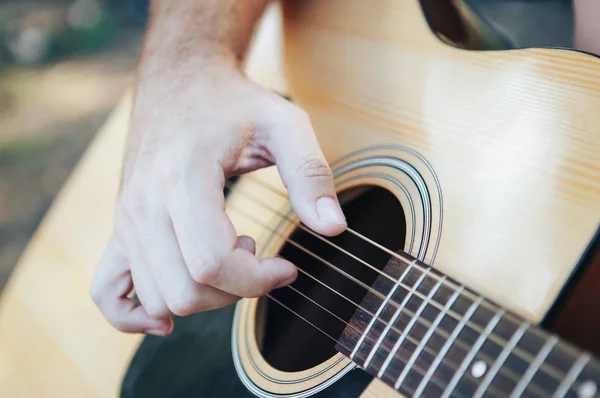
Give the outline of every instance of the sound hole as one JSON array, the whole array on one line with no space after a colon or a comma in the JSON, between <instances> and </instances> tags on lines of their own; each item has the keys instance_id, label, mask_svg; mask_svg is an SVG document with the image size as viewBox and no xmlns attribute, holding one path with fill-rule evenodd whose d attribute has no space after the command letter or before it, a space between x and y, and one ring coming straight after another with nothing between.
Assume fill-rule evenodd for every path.
<instances>
[{"instance_id":1,"label":"sound hole","mask_svg":"<svg viewBox=\"0 0 600 398\"><path fill-rule=\"evenodd\" d=\"M329 313L291 289L285 287L271 292L274 297L322 330L318 330L277 303L267 298L261 300L259 311L263 318L257 322L258 344L266 361L276 369L291 372L305 370L323 363L336 353L335 342L322 332L338 339L346 325ZM340 197L350 228L394 251L403 247L406 230L404 215L400 203L392 193L379 187L364 187L343 192ZM290 244L286 244L279 254L355 303L360 303L367 292L364 288L315 258ZM372 285L379 274L335 248L297 228L289 238L368 285ZM355 311L356 306L299 271L298 279L292 286L345 321L349 321ZM383 269L389 260L389 255L371 244L347 232L328 240L379 269Z\"/></svg>"}]
</instances>

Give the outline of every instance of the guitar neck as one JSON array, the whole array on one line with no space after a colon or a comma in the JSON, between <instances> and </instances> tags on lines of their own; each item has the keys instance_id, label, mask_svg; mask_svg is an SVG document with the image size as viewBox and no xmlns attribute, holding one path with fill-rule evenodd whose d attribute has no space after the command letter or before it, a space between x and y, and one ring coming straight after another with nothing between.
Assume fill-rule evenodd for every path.
<instances>
[{"instance_id":1,"label":"guitar neck","mask_svg":"<svg viewBox=\"0 0 600 398\"><path fill-rule=\"evenodd\" d=\"M446 397L454 396L471 397L491 396L596 397L600 379L600 363L590 355L521 318L406 254L392 259L363 301L340 338L337 349L365 370L407 396Z\"/></svg>"}]
</instances>

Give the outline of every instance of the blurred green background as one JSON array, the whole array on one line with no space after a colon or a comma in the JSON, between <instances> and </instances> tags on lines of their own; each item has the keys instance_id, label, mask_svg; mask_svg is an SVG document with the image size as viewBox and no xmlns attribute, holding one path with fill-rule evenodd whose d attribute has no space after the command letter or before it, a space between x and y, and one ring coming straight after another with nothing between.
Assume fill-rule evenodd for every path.
<instances>
[{"instance_id":1,"label":"blurred green background","mask_svg":"<svg viewBox=\"0 0 600 398\"><path fill-rule=\"evenodd\" d=\"M141 39L147 18L147 1L136 0L0 0L0 293L26 244L63 183L112 108L132 81Z\"/></svg>"}]
</instances>

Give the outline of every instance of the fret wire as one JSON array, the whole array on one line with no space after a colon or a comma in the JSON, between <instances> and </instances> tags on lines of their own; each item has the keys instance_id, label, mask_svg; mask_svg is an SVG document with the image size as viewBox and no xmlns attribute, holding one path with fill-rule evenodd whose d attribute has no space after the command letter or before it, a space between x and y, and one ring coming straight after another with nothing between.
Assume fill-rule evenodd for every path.
<instances>
[{"instance_id":1,"label":"fret wire","mask_svg":"<svg viewBox=\"0 0 600 398\"><path fill-rule=\"evenodd\" d=\"M305 322L319 331L335 342L337 344L343 344L337 340L327 333L320 328L315 325L283 303L269 294L266 294L266 296L273 300L284 308L292 313L297 316ZM412 366L418 374L424 374L425 370L416 364ZM313 300L301 294L298 290L294 289L295 291L308 299L312 302L328 312L331 312ZM433 382L441 388L444 388L443 381L439 381L434 379ZM342 322L346 322L342 320Z\"/></svg>"},{"instance_id":2,"label":"fret wire","mask_svg":"<svg viewBox=\"0 0 600 398\"><path fill-rule=\"evenodd\" d=\"M452 343L456 338L464 326L468 318L470 318L483 299L483 297L479 297L479 299L472 303L466 313L464 318L457 325L452 332L450 336L446 341L442 348L438 353L421 383L422 384L425 379L429 379L433 375L443 358L447 353L451 347Z\"/></svg>"},{"instance_id":3,"label":"fret wire","mask_svg":"<svg viewBox=\"0 0 600 398\"><path fill-rule=\"evenodd\" d=\"M404 331L400 336L394 345L391 352L390 352L383 365L377 374L381 377L395 356L400 346L412 329L412 328L423 311L428 304L429 301L437 291L441 285L441 280L436 283L436 284L431 290L427 297L421 304L417 310L414 317L412 317L410 321L406 327Z\"/></svg>"},{"instance_id":4,"label":"fret wire","mask_svg":"<svg viewBox=\"0 0 600 398\"><path fill-rule=\"evenodd\" d=\"M473 398L480 398L486 391L489 385L492 381L498 372L502 365L506 360L510 354L513 349L522 337L527 329L531 325L525 321L513 335L496 360L488 372L476 391Z\"/></svg>"},{"instance_id":5,"label":"fret wire","mask_svg":"<svg viewBox=\"0 0 600 398\"><path fill-rule=\"evenodd\" d=\"M565 376L560 370L551 365L542 364L541 369L553 378L560 380ZM515 347L513 353L527 362L531 362L535 357L519 347ZM556 336L550 334L539 328L538 327L530 330L545 340L556 338ZM503 308L484 298L481 304L496 312ZM502 338L492 334L487 339L503 347L507 341ZM363 236L364 239L392 255L396 258L398 258L395 253L373 241ZM480 326L468 321L465 325L480 334L484 331ZM508 311L505 316L512 320L515 324L520 325L523 321L513 315ZM464 295L474 299L477 295L465 288ZM458 321L461 316L450 309L448 313ZM570 351L572 356L576 354L579 355L575 349L565 344L564 347ZM360 238L363 235L349 229L347 230ZM439 279L444 275L437 276L434 272L429 276ZM431 302L436 308L441 309L441 305L435 302ZM453 289L462 285L453 284ZM419 269L418 264L414 267Z\"/></svg>"},{"instance_id":6,"label":"fret wire","mask_svg":"<svg viewBox=\"0 0 600 398\"><path fill-rule=\"evenodd\" d=\"M364 365L366 368L376 353L378 348L381 344L391 329L390 325L394 325L408 302L413 295L414 291L419 288L420 284L425 278L428 272L424 272L415 283L412 289L407 293L399 307L397 309L393 316L378 338L377 342L371 350ZM402 335L403 332L399 334Z\"/></svg>"},{"instance_id":7,"label":"fret wire","mask_svg":"<svg viewBox=\"0 0 600 398\"><path fill-rule=\"evenodd\" d=\"M389 323L378 317L376 319L374 314L370 311L355 302L349 298L343 295L328 285L321 281L302 269L298 268L299 271L310 278L319 283L328 289L342 298L346 300L372 317L372 321L377 321L387 326ZM420 342L419 341L409 336L407 339L416 345ZM399 334L403 332L392 325L392 329ZM426 350L429 354L433 355L437 354L432 350L428 348ZM457 364L453 360L452 363Z\"/></svg>"},{"instance_id":8,"label":"fret wire","mask_svg":"<svg viewBox=\"0 0 600 398\"><path fill-rule=\"evenodd\" d=\"M367 266L374 268L374 270L395 283L394 278L369 264L363 260L345 250L334 243L320 236L301 224L298 224L288 216L273 209L263 201L255 196L243 190L238 190L239 193L265 209L280 217L291 224L300 228L304 231L320 239L329 245L341 251ZM348 228L347 231L381 249L396 258L406 263L409 259L404 258L400 255L384 247L359 233ZM516 355L529 362L533 360L534 356L517 347L515 351ZM524 320L507 311L505 318L511 321L517 325L521 325ZM488 300L484 300L481 305L495 312L502 308L496 304ZM530 331L546 340L551 335L542 329L534 328ZM285 198L285 195L259 181L255 181L252 177L248 179ZM453 291L463 286L447 279L444 284ZM464 289L463 293L466 298L477 299L478 295L468 289ZM561 378L565 376L551 367L548 374L555 378ZM578 356L579 354L575 348L565 345L564 348L568 350L572 356ZM413 260L414 268L422 272L430 267L420 265ZM480 327L470 322L466 325L479 333L483 332ZM494 340L495 336L493 334L490 339L501 346L508 342L501 339ZM461 316L451 310L447 313L459 320ZM439 280L443 275L437 275L433 273L429 276L434 279ZM443 307L433 300L432 305L441 310ZM230 190L233 186L226 181L226 185ZM409 289L406 285L399 283L400 286ZM424 297L417 292L416 295L423 299ZM270 228L263 224L264 228ZM272 228L271 231L275 232Z\"/></svg>"},{"instance_id":9,"label":"fret wire","mask_svg":"<svg viewBox=\"0 0 600 398\"><path fill-rule=\"evenodd\" d=\"M503 309L495 314L493 318L489 322L483 334L478 337L475 343L464 359L460 366L458 371L456 372L449 385L442 396L442 398L447 398L456 387L459 381L462 377L465 372L467 367L476 355L476 354L484 343L487 335L489 335L506 311Z\"/></svg>"},{"instance_id":10,"label":"fret wire","mask_svg":"<svg viewBox=\"0 0 600 398\"><path fill-rule=\"evenodd\" d=\"M325 264L337 270L343 275L356 282L370 291L372 290L362 282L344 272L330 263L299 245L290 239L280 234L270 227L250 216L246 213L230 205L228 207L234 210L281 237L288 242L309 254ZM560 371L555 369L553 365L543 365L540 369L555 379L561 380L564 376ZM535 357L517 346L513 351L514 354L527 362L531 362ZM487 338L502 347L507 341L492 334ZM478 333L482 333L481 327L469 321L465 324ZM283 215L275 210L265 207L268 210L294 225L287 216ZM455 319L460 320L461 316L450 309L447 313ZM497 311L502 308L486 300L483 300L483 304L489 303ZM441 305L434 300L430 303L435 307L441 310ZM545 335L538 333L541 329L530 329L539 335L545 337ZM414 268L423 271L431 268L430 267L424 268L415 266ZM416 291L415 295L421 298L425 298L420 292ZM515 319L512 314L507 312L507 318ZM407 289L411 288L402 283L397 284ZM573 348L567 345L563 346L573 352ZM428 274L433 278L441 278L434 274ZM437 331L442 336L447 335L444 330L443 332ZM409 314L414 314L409 309L404 310ZM471 294L467 288L462 292ZM329 242L332 247L339 247L333 243ZM373 292L380 296L383 297L378 291ZM382 273L385 277L390 278L388 274ZM506 371L511 373L515 377L514 371ZM393 300L392 305L398 306ZM426 327L427 323L421 321ZM455 285L459 287L462 285Z\"/></svg>"},{"instance_id":11,"label":"fret wire","mask_svg":"<svg viewBox=\"0 0 600 398\"><path fill-rule=\"evenodd\" d=\"M445 314L446 315L445 311L440 311L440 312L434 322L435 325L432 325L427 331L427 333L423 339L423 341L428 341L433 333L434 328L436 328L442 320ZM427 380L431 379L432 373L431 371L428 371L421 381L417 387L415 391L415 396L419 397L427 385ZM461 289L457 289L447 302L445 307L451 307L457 299ZM420 353L423 348L421 346L422 342L417 348L416 352ZM433 367L433 362L430 366ZM412 355L415 356L415 354Z\"/></svg>"},{"instance_id":12,"label":"fret wire","mask_svg":"<svg viewBox=\"0 0 600 398\"><path fill-rule=\"evenodd\" d=\"M286 237L275 230L267 226L255 218L244 211L230 205L229 207L270 231L274 234L281 237L291 244L338 272L367 290L373 293L381 299L385 298L382 294L377 291L372 289L351 275L348 274L334 265L307 249L301 246L291 239ZM510 368L503 371L509 376L515 380L519 380L520 375L515 374ZM453 311L446 311L455 319L461 321L466 321L466 325L473 324L467 319L462 318L457 318ZM444 338L451 337L445 329L436 330L437 334ZM468 350L470 348L461 341L457 339L456 345ZM426 319L417 319L426 327L430 327L431 323ZM416 314L406 307L404 310L408 316L414 317ZM484 360L487 359L492 361L494 360L482 352L481 356ZM424 297L418 290L414 293L419 297ZM398 306L398 304L392 300L390 305ZM493 340L493 335L488 339L497 343L497 340ZM512 352L517 353L518 346ZM437 304L433 300L430 304ZM479 299L484 300L480 295ZM497 307L498 311L502 308ZM477 329L470 327L476 331Z\"/></svg>"},{"instance_id":13,"label":"fret wire","mask_svg":"<svg viewBox=\"0 0 600 398\"><path fill-rule=\"evenodd\" d=\"M348 227L346 231L364 240L383 251L400 260L406 262L410 261L410 258L404 258L402 254L396 253L384 246L355 231ZM261 200L243 190L238 189L237 192L250 199L264 208L290 222L292 222L288 216L283 214L267 205ZM267 190L283 198L287 199L286 195L268 184L254 178L249 175L244 178L253 182ZM540 328L532 328L531 332L546 340L553 335ZM511 321L517 325L521 325L524 320L514 314L507 312L505 318ZM488 300L484 300L481 304L494 312L502 307ZM564 349L570 352L570 356L577 357L581 354L576 348L568 345L564 345ZM526 355L527 358L520 357L529 361L534 357L517 347L515 354ZM464 294L471 299L476 300L479 295L465 288ZM461 286L461 285L450 280L446 280L446 285L453 290ZM565 376L562 374L557 375L554 368L549 365L551 372L546 372L551 376L559 379ZM414 268L422 270L428 266L416 264ZM232 190L232 184L226 181L225 186ZM435 280L441 277L434 274L430 274ZM389 278L389 275L383 273L381 274Z\"/></svg>"},{"instance_id":14,"label":"fret wire","mask_svg":"<svg viewBox=\"0 0 600 398\"><path fill-rule=\"evenodd\" d=\"M389 325L385 321L380 318L374 318L374 314L370 311L355 302L349 298L343 295L328 285L301 268L298 268L299 271L316 282L320 284L331 291L363 311L372 317L376 321L383 323L385 325ZM424 347L423 350L434 357L439 354L428 347ZM408 335L406 339L417 345L421 343L418 340ZM460 365L449 357L446 361L447 364L454 365ZM516 375L510 370L506 370L505 372L509 376L515 378ZM392 325L393 330L399 334L403 333L400 330L393 326ZM490 386L490 389L497 390L496 388ZM454 293L458 298L458 291ZM430 328L431 331L435 329Z\"/></svg>"},{"instance_id":15,"label":"fret wire","mask_svg":"<svg viewBox=\"0 0 600 398\"><path fill-rule=\"evenodd\" d=\"M429 340L434 331L438 326L441 321L445 315L445 311L440 311L434 320L433 324L428 329L426 333L414 352L411 356L406 366L403 371L398 378L395 384L396 389L403 382L405 377L408 375L408 371L413 364L421 353L425 345ZM446 304L444 308L445 310L451 307L458 297L462 289L457 289L449 299ZM421 382L414 395L419 397L423 390L419 388L422 384L424 388L427 383Z\"/></svg>"},{"instance_id":16,"label":"fret wire","mask_svg":"<svg viewBox=\"0 0 600 398\"><path fill-rule=\"evenodd\" d=\"M536 334L545 338L550 335L544 331L540 329L532 329L533 334ZM512 314L508 313L506 318L518 324L523 321ZM495 304L484 300L482 303L485 307L492 308L498 307ZM572 355L577 352L575 348L565 344L565 349L569 351ZM553 367L549 365L550 373L546 370L544 365L542 363L541 369L552 375L552 373L556 374ZM447 281L446 285L454 288L463 286L455 284L450 281ZM465 296L475 297L472 292L466 291ZM521 353L524 352L526 357L532 357L528 353L521 350L514 350ZM435 279L440 277L436 275L430 276ZM391 253L394 257L398 258L396 253ZM417 269L423 269L422 267L418 266ZM287 220L289 219L286 216L283 217ZM478 331L477 328L474 328L475 331ZM356 235L360 237L360 234ZM495 339L489 339L493 341ZM407 260L401 259L405 261ZM524 359L526 358L520 357Z\"/></svg>"},{"instance_id":17,"label":"fret wire","mask_svg":"<svg viewBox=\"0 0 600 398\"><path fill-rule=\"evenodd\" d=\"M552 398L560 398L564 397L582 371L585 366L591 359L590 354L585 353L579 357L579 358L571 368L557 389Z\"/></svg>"},{"instance_id":18,"label":"fret wire","mask_svg":"<svg viewBox=\"0 0 600 398\"><path fill-rule=\"evenodd\" d=\"M337 344L343 344L337 340L327 333L300 315L295 311L291 309L291 308L269 294L267 296L292 313L331 339ZM358 330L357 328L343 320L334 314L329 310L314 300L304 294L297 289L294 288L290 285L286 285L298 294L302 296L325 311L336 317L337 319L356 330ZM414 364L414 368L417 373L424 374L425 370L418 366ZM444 388L443 381L434 380L434 383L440 387L440 388ZM385 347L382 348L385 350Z\"/></svg>"},{"instance_id":19,"label":"fret wire","mask_svg":"<svg viewBox=\"0 0 600 398\"><path fill-rule=\"evenodd\" d=\"M395 284L388 294L383 302L379 307L374 317L372 318L365 331L361 336L350 357L352 358L356 355L366 336L370 331L373 325L374 325L375 319L379 317L385 307L397 289L399 285ZM415 261L409 265L397 281L402 281L408 274L412 267ZM390 324L394 324L391 321Z\"/></svg>"},{"instance_id":20,"label":"fret wire","mask_svg":"<svg viewBox=\"0 0 600 398\"><path fill-rule=\"evenodd\" d=\"M511 394L511 398L515 398L520 396L530 382L533 377L535 373L540 367L543 362L549 354L558 341L557 337L553 336L550 340L547 341L533 361L529 366L527 370Z\"/></svg>"}]
</instances>

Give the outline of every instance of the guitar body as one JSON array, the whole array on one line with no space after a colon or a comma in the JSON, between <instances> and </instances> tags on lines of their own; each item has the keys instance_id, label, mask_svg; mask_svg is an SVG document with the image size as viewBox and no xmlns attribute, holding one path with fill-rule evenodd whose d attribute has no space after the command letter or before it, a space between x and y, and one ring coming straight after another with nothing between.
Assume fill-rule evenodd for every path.
<instances>
[{"instance_id":1,"label":"guitar body","mask_svg":"<svg viewBox=\"0 0 600 398\"><path fill-rule=\"evenodd\" d=\"M592 259L594 237L600 224L600 58L572 51L545 49L486 52L463 51L443 43L432 33L417 1L308 0L283 2L285 69L265 67L265 59L252 53L248 67L251 77L259 82L286 82L277 88L308 111L327 159L331 162L350 226L387 248L404 251L535 324L546 320L549 328L561 315ZM234 308L196 316L200 325L232 321L231 334L197 336L201 326L194 327L197 350L184 349L193 358L195 352L207 365L206 373L184 373L190 380L164 379L182 388L234 388L236 397L252 392L258 396L395 397L401 394L360 370L308 321L338 338L343 329L331 316L304 299L282 289L274 295L304 317L305 321L268 299L244 300ZM273 168L241 177L229 192L226 206L239 233L257 237L261 256L283 255L330 285L344 278L312 258L296 253L287 241L290 237L334 264L348 263L348 258L296 230L280 179ZM390 258L389 254L341 235L335 243L382 269ZM298 283L308 295L348 321L354 309L343 305L304 277ZM364 295L348 282L337 285L344 295L360 302ZM374 281L356 265L353 271L371 285ZM225 350L234 360L215 367ZM141 385L149 373L158 374L156 369L135 376ZM220 379L214 374L222 371L227 377Z\"/></svg>"}]
</instances>

